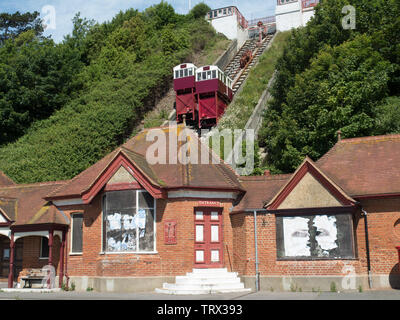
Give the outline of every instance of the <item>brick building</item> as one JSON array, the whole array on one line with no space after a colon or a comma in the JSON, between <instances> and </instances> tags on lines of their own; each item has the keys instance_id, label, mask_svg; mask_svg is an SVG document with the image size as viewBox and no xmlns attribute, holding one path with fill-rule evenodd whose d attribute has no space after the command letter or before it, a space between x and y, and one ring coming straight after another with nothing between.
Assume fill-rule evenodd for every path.
<instances>
[{"instance_id":1,"label":"brick building","mask_svg":"<svg viewBox=\"0 0 400 320\"><path fill-rule=\"evenodd\" d=\"M9 285L14 287L26 270L50 264L55 267L58 278L57 284L74 282L79 291L89 287L103 291L138 291L159 288L166 282L174 282L176 278L192 271L224 268L238 273L245 286L253 289L257 282L263 290L275 289L280 290L329 290L333 282L338 289L350 289L374 287L398 287L400 275L396 247L400 245L400 171L395 165L400 162L400 135L340 140L324 157L315 163L307 157L294 174L256 177L239 177L192 134L183 141L175 139L182 127L144 131L71 180L27 185L17 185L0 173L0 277L8 279ZM148 139L148 133L158 134L158 145ZM185 161L186 154L190 154L190 161Z\"/></svg>"}]
</instances>

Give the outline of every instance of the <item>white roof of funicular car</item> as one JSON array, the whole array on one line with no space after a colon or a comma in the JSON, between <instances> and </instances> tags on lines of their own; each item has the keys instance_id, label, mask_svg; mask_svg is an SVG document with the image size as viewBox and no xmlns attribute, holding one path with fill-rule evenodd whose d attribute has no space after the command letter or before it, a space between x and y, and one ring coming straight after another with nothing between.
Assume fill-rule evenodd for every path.
<instances>
[{"instance_id":1,"label":"white roof of funicular car","mask_svg":"<svg viewBox=\"0 0 400 320\"><path fill-rule=\"evenodd\" d=\"M194 64L190 63L182 63L184 64L180 64L173 69L174 71L188 68L195 68L195 69L197 68Z\"/></svg>"},{"instance_id":2,"label":"white roof of funicular car","mask_svg":"<svg viewBox=\"0 0 400 320\"><path fill-rule=\"evenodd\" d=\"M217 66L211 65L213 66L205 66L198 68L196 72L199 73L199 72L208 71L218 70L222 72L223 74L223 71Z\"/></svg>"}]
</instances>

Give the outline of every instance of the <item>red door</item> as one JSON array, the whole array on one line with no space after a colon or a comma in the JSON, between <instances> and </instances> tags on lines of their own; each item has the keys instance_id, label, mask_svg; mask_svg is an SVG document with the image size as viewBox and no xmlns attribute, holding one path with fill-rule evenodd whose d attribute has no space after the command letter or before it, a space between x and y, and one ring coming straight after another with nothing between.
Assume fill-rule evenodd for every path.
<instances>
[{"instance_id":1,"label":"red door","mask_svg":"<svg viewBox=\"0 0 400 320\"><path fill-rule=\"evenodd\" d=\"M219 268L223 267L223 251L222 212L221 208L196 208L194 216L195 222L195 227L194 264L195 268Z\"/></svg>"}]
</instances>

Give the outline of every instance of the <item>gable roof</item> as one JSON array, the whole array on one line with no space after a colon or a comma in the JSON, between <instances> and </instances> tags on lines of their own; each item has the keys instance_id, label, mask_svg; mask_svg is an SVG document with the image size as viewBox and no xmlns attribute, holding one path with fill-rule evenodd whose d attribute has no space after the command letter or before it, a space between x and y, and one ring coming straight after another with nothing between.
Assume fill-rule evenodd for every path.
<instances>
[{"instance_id":1,"label":"gable roof","mask_svg":"<svg viewBox=\"0 0 400 320\"><path fill-rule=\"evenodd\" d=\"M248 211L254 209L259 209L263 208L265 201L270 201L287 181L288 181L292 174L283 174L281 175L251 176L244 176L240 178L242 184L246 190L246 194L241 198L239 202L232 211L232 214L240 212Z\"/></svg>"},{"instance_id":2,"label":"gable roof","mask_svg":"<svg viewBox=\"0 0 400 320\"><path fill-rule=\"evenodd\" d=\"M57 209L44 199L45 195L64 184L66 181L58 181L52 182L30 184L23 184L4 187L0 187L0 210L6 214L10 221L14 221L13 225L39 224L44 223L69 224L62 214Z\"/></svg>"},{"instance_id":3,"label":"gable roof","mask_svg":"<svg viewBox=\"0 0 400 320\"><path fill-rule=\"evenodd\" d=\"M167 188L199 188L229 190L243 190L243 186L240 183L239 178L232 168L225 163L207 146L202 143L194 132L189 129L185 131L189 139L188 141L178 143L178 150L177 154L170 154L169 150L171 146L170 141L173 138L180 135L185 128L184 126L178 126L176 127L165 127L145 130L132 139L127 142L124 147L141 155L145 158L148 151L153 142L147 141L147 134L152 132L152 130L160 130L165 136L166 140L165 157L167 161L164 165L160 163L149 165L160 180L164 181ZM192 159L191 163L183 164L179 161L183 156L184 147L182 148L186 143L189 150L198 150L198 154ZM202 155L209 161L208 164L202 164ZM169 159L175 157L179 158L174 162Z\"/></svg>"},{"instance_id":4,"label":"gable roof","mask_svg":"<svg viewBox=\"0 0 400 320\"><path fill-rule=\"evenodd\" d=\"M400 195L400 134L392 135L344 139L335 144L336 145L317 162L318 167L333 179L348 194L355 198L372 196L395 195Z\"/></svg>"},{"instance_id":5,"label":"gable roof","mask_svg":"<svg viewBox=\"0 0 400 320\"><path fill-rule=\"evenodd\" d=\"M319 169L313 161L308 157L306 157L302 164L299 167L292 176L275 196L272 200L265 204L265 207L269 210L275 210L279 208L279 207L304 177L309 172L324 188L327 191L335 198L344 206L349 205L354 205L356 201L353 199L342 190L339 185L338 185Z\"/></svg>"},{"instance_id":6,"label":"gable roof","mask_svg":"<svg viewBox=\"0 0 400 320\"><path fill-rule=\"evenodd\" d=\"M6 175L5 174L5 173L0 170L0 187L5 186L14 185L15 183Z\"/></svg>"},{"instance_id":7,"label":"gable roof","mask_svg":"<svg viewBox=\"0 0 400 320\"><path fill-rule=\"evenodd\" d=\"M170 161L169 148L172 134L179 135L179 131L184 129L184 126L149 129L143 131L90 167L64 185L45 196L49 200L53 199L79 198L91 192L91 188L104 186L111 177L107 170L115 166L115 162L120 161L129 169L133 170L135 179L151 193L156 189L158 196L152 195L156 197L165 197L165 190L172 189L188 188L213 190L236 190L245 191L234 171L213 154L209 148L203 145L197 137L191 130L187 131L189 137L187 141L178 143L178 151L186 142L191 150L200 150L197 160L198 165L193 163L183 164L179 161L182 152L178 152L176 162ZM149 163L146 158L149 148L155 142L147 140L146 136L152 130L157 130L161 134L165 135L165 143L161 145L165 148L165 154L166 163ZM210 160L210 164L201 164L201 156L202 152ZM85 203L93 198L92 194ZM211 163L212 158L216 164Z\"/></svg>"}]
</instances>

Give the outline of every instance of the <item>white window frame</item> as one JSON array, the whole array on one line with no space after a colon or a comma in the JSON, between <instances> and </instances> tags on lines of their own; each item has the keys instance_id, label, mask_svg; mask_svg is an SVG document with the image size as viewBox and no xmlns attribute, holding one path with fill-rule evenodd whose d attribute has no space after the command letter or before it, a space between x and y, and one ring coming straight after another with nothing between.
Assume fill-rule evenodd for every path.
<instances>
[{"instance_id":1,"label":"white window frame","mask_svg":"<svg viewBox=\"0 0 400 320\"><path fill-rule=\"evenodd\" d=\"M157 209L156 205L157 203L155 198L153 198L154 204L154 222L153 220L154 240L153 238L154 247L153 245L154 250L145 252L143 251L123 251L119 252L111 251L113 252L103 250L104 236L104 197L106 196L106 192L103 196L102 206L101 223L101 234L100 253L98 253L102 255L117 254L133 254L144 255L148 254L150 255L154 254L158 254L157 247L157 231L156 227L157 217ZM136 204L140 203L139 202L139 192L145 192L150 193L146 190L142 189L140 190L136 190ZM139 244L139 233L137 231L136 236L136 243ZM137 204L136 209L136 214L138 214L139 208ZM139 249L139 245L135 246ZM128 191L127 189L122 191ZM117 190L112 192L118 192Z\"/></svg>"},{"instance_id":2,"label":"white window frame","mask_svg":"<svg viewBox=\"0 0 400 320\"><path fill-rule=\"evenodd\" d=\"M72 251L73 243L73 217L74 215L81 214L83 218L83 212L73 212L75 213L71 213L71 224L70 241L70 250L69 255L82 255L83 253L83 229L82 232L82 251L80 252L74 252ZM83 220L82 223L83 225Z\"/></svg>"},{"instance_id":3,"label":"white window frame","mask_svg":"<svg viewBox=\"0 0 400 320\"><path fill-rule=\"evenodd\" d=\"M46 237L41 237L40 240L40 248L39 259L41 260L45 260L49 259L49 256L46 257L42 256L42 255L43 239L47 238L45 239L50 240ZM50 248L49 249L50 251ZM50 252L49 253L50 255Z\"/></svg>"}]
</instances>

